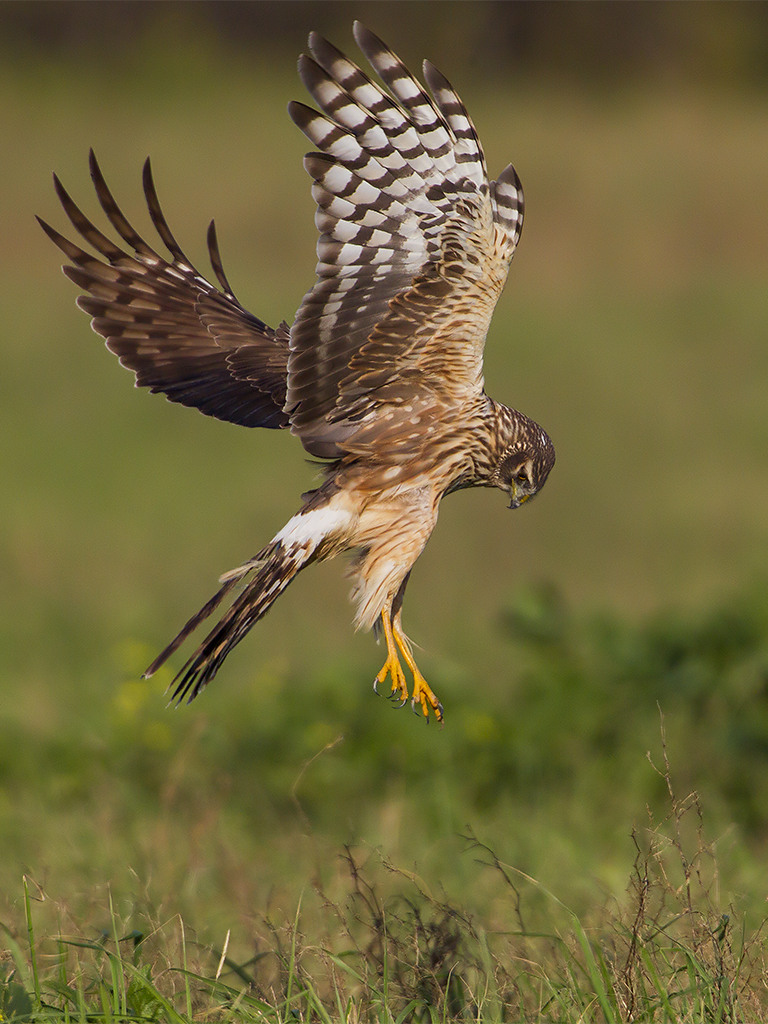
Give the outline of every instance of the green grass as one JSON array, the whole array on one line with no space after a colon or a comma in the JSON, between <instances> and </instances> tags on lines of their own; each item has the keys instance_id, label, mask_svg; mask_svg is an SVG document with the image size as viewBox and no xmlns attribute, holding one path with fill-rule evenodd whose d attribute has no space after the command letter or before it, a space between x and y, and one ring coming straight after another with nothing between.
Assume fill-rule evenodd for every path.
<instances>
[{"instance_id":1,"label":"green grass","mask_svg":"<svg viewBox=\"0 0 768 1024\"><path fill-rule=\"evenodd\" d=\"M502 927L488 925L441 895L433 896L426 881L379 858L345 849L346 895L339 903L316 885L301 897L292 920L276 922L268 915L255 925L251 954L244 961L231 954L229 930L220 945L199 942L178 917L160 922L136 908L127 923L118 917L111 897L103 908L108 924L97 938L66 933L42 941L36 937L36 905L46 895L24 879L25 936L6 928L8 952L0 979L0 1019L14 1021L257 1021L316 1020L324 1022L481 1021L565 1021L724 1022L765 1019L765 968L761 934L720 910L714 890L715 858L705 839L697 798L677 799L665 750L660 773L670 797L665 819L634 835L635 857L623 906L604 908L595 920L583 920L557 897L472 836L464 837L480 873L491 874L505 919ZM529 894L543 898L545 926L530 921ZM692 817L695 839L686 839Z\"/></svg>"},{"instance_id":2,"label":"green grass","mask_svg":"<svg viewBox=\"0 0 768 1024\"><path fill-rule=\"evenodd\" d=\"M763 958L765 786L760 773L768 743L768 719L762 706L768 672L768 601L759 593L695 620L660 616L638 627L613 619L576 617L551 592L531 592L508 609L502 626L524 663L513 705L497 716L466 710L442 731L419 729L375 700L357 716L322 677L299 707L285 699L291 680L264 681L257 710L224 700L217 714L203 713L191 726L161 707L129 670L114 692L98 739L82 729L57 741L28 727L0 767L8 792L26 794L2 819L5 850L6 1002L81 1020L98 1005L108 1019L127 1019L143 998L153 1005L143 1019L174 1020L164 1000L186 1019L222 1014L224 1019L352 1019L549 1020L756 1020L768 1007ZM16 869L38 850L22 894ZM382 718L394 726L382 742Z\"/></svg>"},{"instance_id":3,"label":"green grass","mask_svg":"<svg viewBox=\"0 0 768 1024\"><path fill-rule=\"evenodd\" d=\"M754 1020L768 1017L762 944L768 779L768 480L765 474L768 293L764 227L768 219L765 94L716 91L708 82L584 91L531 80L456 80L480 128L493 172L513 158L527 190L526 231L488 340L487 388L540 420L555 438L559 462L538 501L512 516L493 492L453 495L410 583L405 615L425 673L446 707L446 729L428 728L370 691L382 654L369 636L354 636L341 566L321 566L299 579L192 708L166 709L167 674L143 684L138 675L228 568L254 552L291 514L316 473L290 437L239 431L139 392L90 330L32 213L63 227L49 180L53 168L93 215L85 155L93 144L124 211L146 228L139 186L141 160L151 152L161 199L180 242L204 266L204 228L215 215L228 274L247 306L272 322L291 315L312 277L314 232L300 139L283 112L298 90L291 66L219 53L211 42L173 36L171 23L153 42L112 69L106 54L76 64L8 53L0 67L3 137L11 142L0 198L1 367L0 708L0 1006L6 1018L296 1020ZM408 59L430 51L428 40L406 40Z\"/></svg>"}]
</instances>

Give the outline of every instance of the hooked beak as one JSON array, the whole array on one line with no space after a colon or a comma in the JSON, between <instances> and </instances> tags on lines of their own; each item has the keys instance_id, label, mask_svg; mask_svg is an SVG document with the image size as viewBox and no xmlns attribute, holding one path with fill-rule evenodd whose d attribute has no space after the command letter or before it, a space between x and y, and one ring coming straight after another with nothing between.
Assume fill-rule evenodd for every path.
<instances>
[{"instance_id":1,"label":"hooked beak","mask_svg":"<svg viewBox=\"0 0 768 1024\"><path fill-rule=\"evenodd\" d=\"M519 507L529 499L530 495L526 494L518 497L517 495L511 495L510 500L509 509L515 509Z\"/></svg>"}]
</instances>

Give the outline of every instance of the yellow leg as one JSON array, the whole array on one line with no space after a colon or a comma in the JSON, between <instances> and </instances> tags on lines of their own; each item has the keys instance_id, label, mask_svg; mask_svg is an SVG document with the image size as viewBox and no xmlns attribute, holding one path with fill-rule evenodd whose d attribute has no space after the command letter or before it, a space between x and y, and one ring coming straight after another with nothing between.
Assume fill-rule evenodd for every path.
<instances>
[{"instance_id":1,"label":"yellow leg","mask_svg":"<svg viewBox=\"0 0 768 1024\"><path fill-rule=\"evenodd\" d=\"M430 708L434 713L437 721L442 724L444 718L442 705L417 667L410 644L402 629L400 609L397 610L392 623L392 630L394 638L413 676L414 685L411 703L415 712L419 705L425 718L429 721Z\"/></svg>"},{"instance_id":2,"label":"yellow leg","mask_svg":"<svg viewBox=\"0 0 768 1024\"><path fill-rule=\"evenodd\" d=\"M378 694L378 686L384 682L389 674L392 680L391 695L399 697L404 705L408 699L409 694L404 672L400 663L393 635L391 620L388 610L385 609L381 614L381 618L387 650L387 657L384 665L374 680L374 689Z\"/></svg>"},{"instance_id":3,"label":"yellow leg","mask_svg":"<svg viewBox=\"0 0 768 1024\"><path fill-rule=\"evenodd\" d=\"M393 621L388 609L384 609L381 618L387 650L387 657L384 665L374 681L374 688L378 693L378 687L390 675L392 680L391 693L405 703L409 697L408 687L398 653L398 648L413 675L414 685L411 702L414 712L420 710L428 722L431 708L438 722L443 723L443 708L417 667L408 641L403 632L400 622L400 610L396 613Z\"/></svg>"}]
</instances>

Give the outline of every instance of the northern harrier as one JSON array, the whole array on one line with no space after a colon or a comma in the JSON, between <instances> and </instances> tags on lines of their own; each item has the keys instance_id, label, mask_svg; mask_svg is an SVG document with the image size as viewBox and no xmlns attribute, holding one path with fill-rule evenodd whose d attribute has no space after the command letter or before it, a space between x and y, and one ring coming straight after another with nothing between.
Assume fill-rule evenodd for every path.
<instances>
[{"instance_id":1,"label":"northern harrier","mask_svg":"<svg viewBox=\"0 0 768 1024\"><path fill-rule=\"evenodd\" d=\"M499 487L515 509L543 486L556 458L550 438L537 423L485 394L482 361L486 333L523 225L523 193L513 166L489 182L481 146L465 107L449 83L428 61L422 67L431 97L383 42L357 22L355 40L384 84L383 89L327 41L313 32L298 72L321 112L294 101L289 115L317 149L304 158L317 208L317 277L291 324L272 329L239 304L223 270L213 222L208 231L208 248L218 287L206 280L184 255L162 214L147 159L142 182L154 227L170 255L161 255L137 234L119 209L91 152L90 171L102 209L127 248L120 248L86 218L54 175L56 191L70 222L96 255L81 248L41 220L44 230L68 258L64 273L87 293L77 301L121 363L135 372L137 384L219 419L250 427L290 428L310 455L325 461L323 485L305 495L301 508L256 556L220 578L221 587L145 672L152 675L193 631L229 598L229 607L177 674L172 699L194 698L215 675L228 653L263 615L300 570L315 561L351 551L356 628L381 627L387 655L374 687L390 679L392 695L405 703L410 692L401 658L413 676L412 707L442 722L443 708L417 667L400 619L409 574L435 526L441 497L470 486Z\"/></svg>"}]
</instances>

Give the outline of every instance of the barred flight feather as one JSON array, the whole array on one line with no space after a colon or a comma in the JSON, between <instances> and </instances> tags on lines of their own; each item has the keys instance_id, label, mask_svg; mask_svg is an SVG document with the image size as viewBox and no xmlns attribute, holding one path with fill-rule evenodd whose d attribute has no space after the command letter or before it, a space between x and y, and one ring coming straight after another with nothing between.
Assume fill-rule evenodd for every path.
<instances>
[{"instance_id":1,"label":"barred flight feather","mask_svg":"<svg viewBox=\"0 0 768 1024\"><path fill-rule=\"evenodd\" d=\"M144 191L152 222L172 259L165 259L132 228L108 187L94 154L90 153L90 168L98 200L109 221L132 252L121 249L86 217L55 175L53 185L73 228L98 255L92 255L41 220L42 227L71 263L63 268L67 276L86 293L77 300L80 307L92 317L92 326L126 367L134 371L137 385L165 394L171 401L198 408L205 413L240 425L285 428L290 420L284 411L288 350L288 326L282 323L275 331L240 305L224 273L213 223L208 230L208 245L212 266L223 292L207 281L181 250L161 211L148 160L143 171Z\"/></svg>"},{"instance_id":2,"label":"barred flight feather","mask_svg":"<svg viewBox=\"0 0 768 1024\"><path fill-rule=\"evenodd\" d=\"M334 119L354 132L365 146L390 168L399 171L415 192L420 190L434 174L434 161L423 146L416 129L400 106L351 61L314 32L310 37L310 48L317 61L316 66L309 62L303 67L308 76L302 80L322 108ZM350 112L356 107L368 115L361 121L351 119ZM316 73L320 70L325 71L325 78Z\"/></svg>"},{"instance_id":3,"label":"barred flight feather","mask_svg":"<svg viewBox=\"0 0 768 1024\"><path fill-rule=\"evenodd\" d=\"M506 234L508 249L511 257L519 240L522 229L524 210L524 203L522 186L514 167L510 164L495 181L491 182L491 194L494 213L496 221Z\"/></svg>"},{"instance_id":4,"label":"barred flight feather","mask_svg":"<svg viewBox=\"0 0 768 1024\"><path fill-rule=\"evenodd\" d=\"M453 291L441 296L440 316L466 303L466 289L487 312L474 316L472 331L457 317L455 329L464 335L464 346L447 346L455 355L445 364L443 388L475 388L480 380L484 329L499 293L522 225L522 191L512 169L489 184L483 152L466 108L446 78L426 61L423 70L432 96L411 75L397 56L370 31L355 23L357 43L389 91L374 83L358 66L315 32L309 38L310 55L300 57L299 74L321 110L294 102L289 108L292 118L318 150L305 158L305 167L312 178L318 231L316 283L302 303L291 331L286 409L291 414L291 427L312 455L338 458L349 445L361 420L374 418L384 397L383 384L392 384L405 367L418 374L420 351L423 375L434 373L439 364L429 350L437 341L436 332L422 329L436 309L421 301L407 304L408 316L419 318L404 335L393 312L392 299L409 291L423 276L442 275L453 282ZM369 356L378 365L386 335L401 341L386 347L391 358L389 378L368 394L367 409L356 384ZM387 388L388 403L396 399L396 388ZM413 338L419 337L419 352L414 352ZM439 339L445 347L445 329Z\"/></svg>"}]
</instances>

